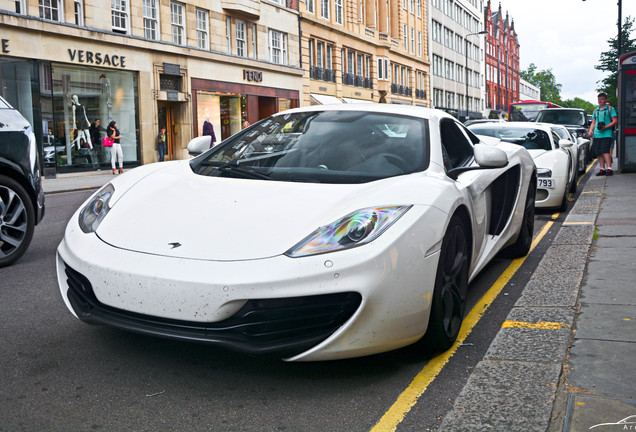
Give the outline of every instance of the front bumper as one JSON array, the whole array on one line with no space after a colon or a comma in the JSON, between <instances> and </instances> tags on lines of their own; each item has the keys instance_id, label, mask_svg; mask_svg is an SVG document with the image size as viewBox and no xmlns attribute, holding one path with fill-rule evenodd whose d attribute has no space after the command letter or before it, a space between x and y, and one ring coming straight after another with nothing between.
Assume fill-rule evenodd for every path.
<instances>
[{"instance_id":1,"label":"front bumper","mask_svg":"<svg viewBox=\"0 0 636 432\"><path fill-rule=\"evenodd\" d=\"M392 229L368 245L341 252L294 259L282 256L246 261L211 261L175 258L146 254L115 248L103 242L94 234L83 234L73 217L58 248L57 271L61 294L69 310L85 322L108 325L145 334L214 344L247 353L275 355L290 360L324 360L368 355L405 346L418 340L426 330L439 253L422 244L422 239L434 239L432 224L419 224L419 231L402 232L398 226L410 227L417 212L409 212Z\"/></svg>"}]
</instances>

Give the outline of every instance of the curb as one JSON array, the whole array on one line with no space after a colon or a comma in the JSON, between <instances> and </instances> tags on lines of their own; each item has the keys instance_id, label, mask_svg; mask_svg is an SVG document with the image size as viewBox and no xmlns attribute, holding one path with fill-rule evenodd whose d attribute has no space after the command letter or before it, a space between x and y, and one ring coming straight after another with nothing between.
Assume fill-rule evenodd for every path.
<instances>
[{"instance_id":1,"label":"curb","mask_svg":"<svg viewBox=\"0 0 636 432\"><path fill-rule=\"evenodd\" d=\"M596 220L602 199L605 178L590 177L580 195L517 301L490 346L483 360L478 363L451 409L443 419L439 431L467 431L518 430L543 432L547 430L562 430L567 396L562 383L579 307L579 295L593 240Z\"/></svg>"}]
</instances>

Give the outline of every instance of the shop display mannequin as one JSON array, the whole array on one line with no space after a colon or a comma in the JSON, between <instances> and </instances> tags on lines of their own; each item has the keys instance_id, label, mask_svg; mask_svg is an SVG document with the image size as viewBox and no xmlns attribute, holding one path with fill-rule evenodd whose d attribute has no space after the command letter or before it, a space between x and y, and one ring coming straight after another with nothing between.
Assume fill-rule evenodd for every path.
<instances>
[{"instance_id":1,"label":"shop display mannequin","mask_svg":"<svg viewBox=\"0 0 636 432\"><path fill-rule=\"evenodd\" d=\"M80 104L77 95L72 95L71 100L73 117L72 120L72 125L78 130L77 136L73 142L74 146L76 144L78 151L81 147L81 140L84 139L84 141L92 151L93 147L91 140L89 128L90 128L90 123L86 114L86 110L84 106Z\"/></svg>"}]
</instances>

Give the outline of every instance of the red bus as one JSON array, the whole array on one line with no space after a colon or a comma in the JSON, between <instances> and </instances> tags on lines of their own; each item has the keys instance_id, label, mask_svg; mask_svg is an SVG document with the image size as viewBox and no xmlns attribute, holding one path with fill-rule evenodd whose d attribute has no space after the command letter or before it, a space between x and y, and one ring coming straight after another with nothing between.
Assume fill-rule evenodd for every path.
<instances>
[{"instance_id":1,"label":"red bus","mask_svg":"<svg viewBox=\"0 0 636 432\"><path fill-rule=\"evenodd\" d=\"M530 100L525 100L509 104L508 121L524 121L522 122L535 121L540 110L551 108L562 108L562 107L554 103L542 101Z\"/></svg>"}]
</instances>

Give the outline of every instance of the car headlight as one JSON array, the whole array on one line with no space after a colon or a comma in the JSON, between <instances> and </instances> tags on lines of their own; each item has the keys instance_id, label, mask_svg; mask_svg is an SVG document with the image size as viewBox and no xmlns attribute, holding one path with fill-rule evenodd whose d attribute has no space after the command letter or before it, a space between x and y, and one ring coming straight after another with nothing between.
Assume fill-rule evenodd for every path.
<instances>
[{"instance_id":1,"label":"car headlight","mask_svg":"<svg viewBox=\"0 0 636 432\"><path fill-rule=\"evenodd\" d=\"M540 168L538 169L537 170L537 176L540 177L551 177L552 175L552 171L549 169L544 168Z\"/></svg>"},{"instance_id":2,"label":"car headlight","mask_svg":"<svg viewBox=\"0 0 636 432\"><path fill-rule=\"evenodd\" d=\"M356 247L373 241L413 206L391 206L389 207L380 207L366 208L353 212L331 224L319 228L284 254L293 258L331 252Z\"/></svg>"},{"instance_id":3,"label":"car headlight","mask_svg":"<svg viewBox=\"0 0 636 432\"><path fill-rule=\"evenodd\" d=\"M110 210L109 203L110 200L115 191L113 186L110 183L105 186L84 206L79 215L79 225L83 232L88 233L95 232L101 222L109 211Z\"/></svg>"}]
</instances>

